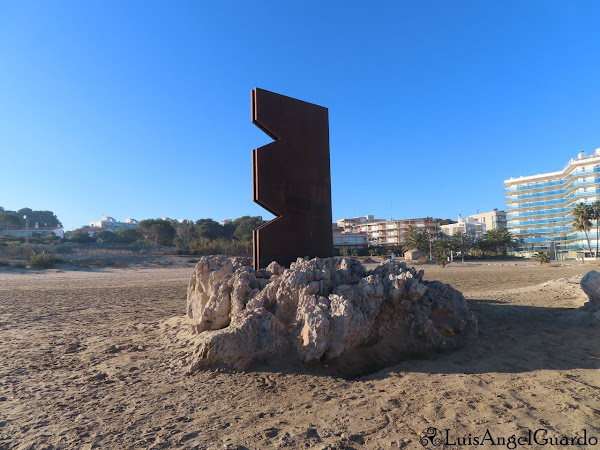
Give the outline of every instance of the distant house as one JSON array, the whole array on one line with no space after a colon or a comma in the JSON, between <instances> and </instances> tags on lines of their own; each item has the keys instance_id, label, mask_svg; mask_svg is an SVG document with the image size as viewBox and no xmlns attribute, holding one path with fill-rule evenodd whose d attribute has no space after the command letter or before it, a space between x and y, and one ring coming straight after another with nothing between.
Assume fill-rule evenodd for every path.
<instances>
[{"instance_id":1,"label":"distant house","mask_svg":"<svg viewBox=\"0 0 600 450\"><path fill-rule=\"evenodd\" d=\"M40 236L53 234L58 237L64 238L64 228L60 227L39 227L37 222L33 228L22 229L4 230L3 235L12 236L23 237Z\"/></svg>"},{"instance_id":2,"label":"distant house","mask_svg":"<svg viewBox=\"0 0 600 450\"><path fill-rule=\"evenodd\" d=\"M361 232L349 232L343 231L343 228L335 226L335 223L332 230L333 234L333 243L335 248L345 247L349 249L360 248L367 248L369 244L368 239L368 234Z\"/></svg>"},{"instance_id":3,"label":"distant house","mask_svg":"<svg viewBox=\"0 0 600 450\"><path fill-rule=\"evenodd\" d=\"M139 227L139 224L137 220L128 218L124 222L120 222L113 218L108 216L103 216L102 220L98 221L90 222L90 228L97 229L95 231L100 231L105 230L109 231L114 232L118 229L123 228L130 228L135 229Z\"/></svg>"}]
</instances>

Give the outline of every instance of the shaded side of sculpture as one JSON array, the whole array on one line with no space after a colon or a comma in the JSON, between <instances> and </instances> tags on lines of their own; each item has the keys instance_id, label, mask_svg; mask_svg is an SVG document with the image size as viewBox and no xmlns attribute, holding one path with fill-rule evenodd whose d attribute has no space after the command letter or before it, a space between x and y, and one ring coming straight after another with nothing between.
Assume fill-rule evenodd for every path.
<instances>
[{"instance_id":1,"label":"shaded side of sculpture","mask_svg":"<svg viewBox=\"0 0 600 450\"><path fill-rule=\"evenodd\" d=\"M276 141L253 151L253 200L277 217L253 231L253 245L254 267L257 271L275 261L284 266L288 266L299 257L332 257L333 253L329 143L328 110L323 107L257 88L252 91L252 123Z\"/></svg>"}]
</instances>

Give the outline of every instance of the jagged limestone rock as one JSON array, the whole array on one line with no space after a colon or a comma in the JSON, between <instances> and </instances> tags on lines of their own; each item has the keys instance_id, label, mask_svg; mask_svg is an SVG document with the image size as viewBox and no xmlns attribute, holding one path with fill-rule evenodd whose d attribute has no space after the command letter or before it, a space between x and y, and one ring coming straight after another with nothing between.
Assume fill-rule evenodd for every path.
<instances>
[{"instance_id":1,"label":"jagged limestone rock","mask_svg":"<svg viewBox=\"0 0 600 450\"><path fill-rule=\"evenodd\" d=\"M191 371L214 366L223 366L240 370L246 369L253 361L294 357L304 363L323 361L352 364L367 359L371 363L396 362L411 355L421 355L428 352L459 347L465 335L477 333L477 321L467 306L464 296L447 284L423 281L423 272L406 266L405 262L387 261L369 272L358 260L350 258L317 258L310 260L299 258L288 270L273 262L265 270L253 271L249 258L201 257L189 282L187 301L187 315L194 320L194 353L188 364Z\"/></svg>"}]
</instances>

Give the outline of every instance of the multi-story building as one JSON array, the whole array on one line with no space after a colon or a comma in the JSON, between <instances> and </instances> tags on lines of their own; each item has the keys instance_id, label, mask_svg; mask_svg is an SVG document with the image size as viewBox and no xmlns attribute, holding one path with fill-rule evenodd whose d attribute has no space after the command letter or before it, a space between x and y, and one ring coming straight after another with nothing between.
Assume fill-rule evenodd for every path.
<instances>
[{"instance_id":1,"label":"multi-story building","mask_svg":"<svg viewBox=\"0 0 600 450\"><path fill-rule=\"evenodd\" d=\"M357 217L346 219L341 219L337 221L337 227L341 228L345 233L352 232L360 232L360 226L368 223L381 222L386 220L384 219L375 219L373 215L367 215L365 216Z\"/></svg>"},{"instance_id":2,"label":"multi-story building","mask_svg":"<svg viewBox=\"0 0 600 450\"><path fill-rule=\"evenodd\" d=\"M433 218L416 218L414 219L409 219L382 221L365 223L359 226L359 231L366 233L368 235L369 241L372 245L399 245L405 242L406 238L406 232L411 225L417 228L424 228L433 233L435 226Z\"/></svg>"},{"instance_id":3,"label":"multi-story building","mask_svg":"<svg viewBox=\"0 0 600 450\"><path fill-rule=\"evenodd\" d=\"M600 148L588 157L582 151L577 157L570 160L563 170L530 176L513 177L504 181L507 207L507 228L516 237L518 244L518 253L524 256L530 256L537 251L550 251L551 257L560 259L580 257L589 252L586 238L584 232L577 232L572 225L572 208L580 202L588 204L600 199ZM594 249L596 245L596 233L588 233Z\"/></svg>"},{"instance_id":4,"label":"multi-story building","mask_svg":"<svg viewBox=\"0 0 600 450\"><path fill-rule=\"evenodd\" d=\"M485 226L484 231L488 231L495 228L506 227L507 223L507 215L505 211L501 211L496 208L492 211L486 212L469 215L466 219L473 219L479 222Z\"/></svg>"},{"instance_id":5,"label":"multi-story building","mask_svg":"<svg viewBox=\"0 0 600 450\"><path fill-rule=\"evenodd\" d=\"M492 211L470 215L463 219L459 213L457 223L452 224L442 225L440 228L443 234L447 236L452 236L457 233L464 233L475 239L480 239L486 231L496 228L502 227L506 227L506 211L499 211L497 208Z\"/></svg>"},{"instance_id":6,"label":"multi-story building","mask_svg":"<svg viewBox=\"0 0 600 450\"><path fill-rule=\"evenodd\" d=\"M486 225L471 216L464 218L459 213L457 223L444 225L440 227L442 233L447 236L452 236L457 233L463 233L473 239L480 239L486 230Z\"/></svg>"},{"instance_id":7,"label":"multi-story building","mask_svg":"<svg viewBox=\"0 0 600 450\"><path fill-rule=\"evenodd\" d=\"M125 222L120 222L113 218L107 216L103 216L102 220L98 221L90 222L90 228L99 228L108 230L113 232L120 228L138 228L138 221L134 219L126 219Z\"/></svg>"}]
</instances>

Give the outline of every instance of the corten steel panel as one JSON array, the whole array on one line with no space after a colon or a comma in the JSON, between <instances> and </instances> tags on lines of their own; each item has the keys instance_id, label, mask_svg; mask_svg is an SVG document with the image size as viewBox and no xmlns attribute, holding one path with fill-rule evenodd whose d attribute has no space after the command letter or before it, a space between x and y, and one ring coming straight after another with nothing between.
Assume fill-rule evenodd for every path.
<instances>
[{"instance_id":1,"label":"corten steel panel","mask_svg":"<svg viewBox=\"0 0 600 450\"><path fill-rule=\"evenodd\" d=\"M287 267L299 257L328 257L333 256L328 110L323 107L257 88L251 93L252 113L252 122L276 141L252 151L253 167L253 200L277 217L253 231L253 246L254 266L256 270L266 267L272 260Z\"/></svg>"}]
</instances>

